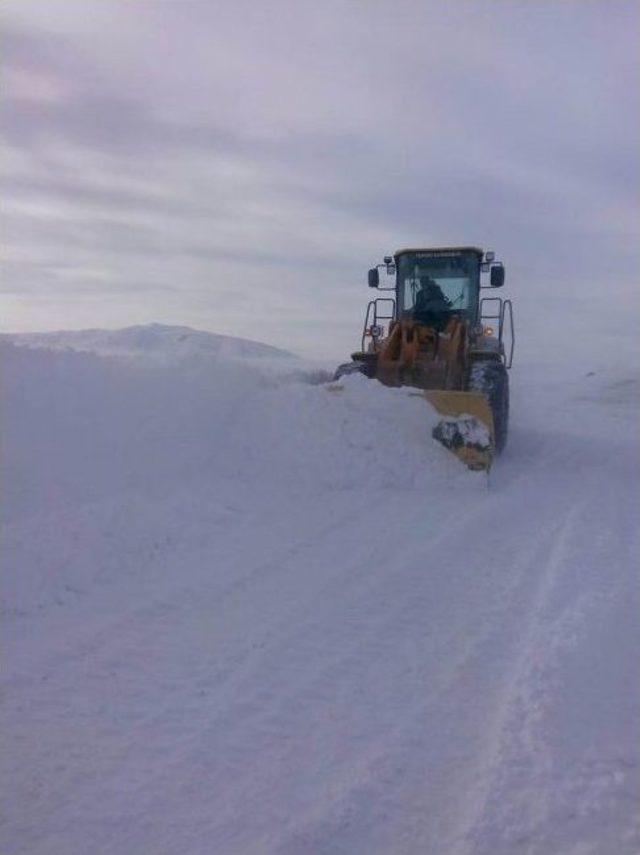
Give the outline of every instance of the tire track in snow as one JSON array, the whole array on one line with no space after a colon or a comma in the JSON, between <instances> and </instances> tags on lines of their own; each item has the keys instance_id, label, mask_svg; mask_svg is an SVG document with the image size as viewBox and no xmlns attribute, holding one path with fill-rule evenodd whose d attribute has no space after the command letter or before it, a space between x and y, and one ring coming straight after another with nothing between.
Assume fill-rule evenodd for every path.
<instances>
[{"instance_id":1,"label":"tire track in snow","mask_svg":"<svg viewBox=\"0 0 640 855\"><path fill-rule=\"evenodd\" d=\"M606 851L634 854L640 845L640 834L627 828L622 790L630 775L636 779L636 791L640 793L637 760L618 758L609 734L603 740L602 731L622 731L621 744L630 747L634 741L623 716L607 727L607 709L602 725L596 718L588 721L585 731L577 714L581 698L564 689L564 680L575 677L577 662L585 662L585 676L573 692L588 690L594 678L587 673L591 650L587 642L599 626L606 626L612 604L622 619L626 611L616 601L615 578L606 564L606 555L615 554L624 510L597 466L583 486L580 500L567 509L560 527L548 541L548 558L530 614L517 645L517 652L498 698L487 745L478 764L477 775L482 784L474 789L461 829L459 851L476 855L509 855L519 850L536 853L573 851L572 846L584 846L579 851L600 853L604 837L610 840ZM575 728L574 744L557 743L557 719L564 719L564 730ZM640 639L630 603L623 635ZM626 666L627 678L621 682L633 687L638 712L638 687L631 664ZM593 571L594 551L602 560L605 578ZM606 678L601 674L596 682L599 697L606 691ZM593 849L590 843L595 837L601 841ZM633 587L622 585L627 597ZM567 672L567 662L577 660ZM590 803L590 813L580 809ZM603 538L594 537L601 530Z\"/></svg>"},{"instance_id":2,"label":"tire track in snow","mask_svg":"<svg viewBox=\"0 0 640 855\"><path fill-rule=\"evenodd\" d=\"M427 545L423 542L416 552L415 541L395 554L395 568L402 567L405 559L409 567L377 578L381 606L379 619L371 628L371 635L385 639L389 645L402 643L403 627L420 628L421 620L436 620L436 627L423 652L426 658L419 687L405 710L400 706L395 712L396 720L367 751L352 759L356 766L339 787L334 806L339 818L350 814L350 793L356 804L365 805L393 801L393 791L404 792L403 799L407 801L407 789L416 793L413 815L426 817L415 824L404 849L396 838L388 837L388 844L395 851L437 851L431 846L442 846L444 836L449 833L439 816L448 816L447 806L458 802L465 773L464 766L475 750L472 746L460 749L456 769L451 770L448 758L437 751L419 752L418 747L423 743L425 725L431 730L429 739L437 741L457 714L451 710L469 700L464 684L477 649L492 635L493 625L504 617L504 607L497 602L505 595L509 602L535 579L529 572L534 559L530 557L519 574L515 574L506 559L494 567L484 588L496 585L491 612L465 618L464 585L473 588L475 574L482 575L482 559L468 568L466 577L459 561L451 561L451 544L456 535L460 539L461 527L454 522ZM379 842L385 839L384 830L375 824L375 816L366 816L353 823L359 829L376 826L376 835L367 836L366 842L350 839L342 851L389 851ZM484 504L474 506L464 531L465 543L477 545L493 510ZM477 727L462 716L457 723L460 739L475 743L479 741ZM319 836L329 840L345 833L340 818L334 821L342 830L326 828ZM431 586L432 567L443 565L444 570ZM435 784L425 778L425 769L430 763L437 780ZM425 838L425 825L439 828ZM485 561L497 544L491 543L483 557ZM510 632L516 632L517 615L509 625ZM398 804L392 813L408 816ZM322 826L332 823L327 818L314 820ZM407 775L414 779L414 787L407 787ZM371 610L376 598L369 599L367 610ZM458 616L452 624L445 623L457 612ZM385 781L383 790L377 785L381 777ZM301 839L306 840L311 832L306 831ZM469 597L474 602L476 590Z\"/></svg>"},{"instance_id":3,"label":"tire track in snow","mask_svg":"<svg viewBox=\"0 0 640 855\"><path fill-rule=\"evenodd\" d=\"M571 507L550 532L544 541L533 550L526 554L520 564L521 571L538 580L519 612L517 620L517 636L514 640L515 648L507 661L507 667L494 695L491 714L487 717L483 740L484 744L469 778L475 782L467 793L465 800L466 807L461 817L457 840L452 851L468 854L477 852L476 843L470 838L486 806L493 783L506 761L502 751L502 745L507 724L512 715L519 685L526 677L536 656L535 643L541 628L541 613L562 563L566 543L586 502L584 499L579 506Z\"/></svg>"}]
</instances>

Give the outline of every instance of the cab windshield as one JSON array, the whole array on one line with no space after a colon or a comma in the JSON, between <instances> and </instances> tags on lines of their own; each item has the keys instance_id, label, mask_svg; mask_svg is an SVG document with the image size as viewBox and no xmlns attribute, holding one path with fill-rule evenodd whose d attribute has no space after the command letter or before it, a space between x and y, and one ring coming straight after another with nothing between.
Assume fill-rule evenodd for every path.
<instances>
[{"instance_id":1,"label":"cab windshield","mask_svg":"<svg viewBox=\"0 0 640 855\"><path fill-rule=\"evenodd\" d=\"M398 311L400 317L412 317L420 321L421 312L428 310L448 315L454 313L461 314L473 320L476 309L479 283L479 258L473 253L463 253L452 251L424 251L426 252L404 253L397 258Z\"/></svg>"}]
</instances>

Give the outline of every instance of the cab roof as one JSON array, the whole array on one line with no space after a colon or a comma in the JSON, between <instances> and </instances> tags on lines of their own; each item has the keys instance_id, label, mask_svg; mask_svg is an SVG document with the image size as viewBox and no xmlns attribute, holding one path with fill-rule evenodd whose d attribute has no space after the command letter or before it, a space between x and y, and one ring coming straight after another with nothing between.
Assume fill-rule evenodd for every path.
<instances>
[{"instance_id":1,"label":"cab roof","mask_svg":"<svg viewBox=\"0 0 640 855\"><path fill-rule=\"evenodd\" d=\"M480 258L484 257L484 252L481 248L470 246L448 246L446 247L421 247L407 248L399 250L394 253L394 257L397 257L403 254L412 253L428 252L465 253L473 252Z\"/></svg>"}]
</instances>

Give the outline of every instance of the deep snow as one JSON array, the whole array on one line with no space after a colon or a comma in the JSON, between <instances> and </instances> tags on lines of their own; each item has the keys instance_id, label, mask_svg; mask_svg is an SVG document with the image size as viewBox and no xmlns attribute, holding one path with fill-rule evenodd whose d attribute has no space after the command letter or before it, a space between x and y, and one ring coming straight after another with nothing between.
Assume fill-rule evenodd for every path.
<instances>
[{"instance_id":1,"label":"deep snow","mask_svg":"<svg viewBox=\"0 0 640 855\"><path fill-rule=\"evenodd\" d=\"M510 446L487 478L467 471L428 437L435 417L423 400L355 376L333 390L318 370L280 352L169 327L3 340L4 568L3 853L429 853L451 855L634 853L640 851L638 822L640 721L638 547L638 380L622 365L568 360L554 369L533 361L515 368Z\"/></svg>"}]
</instances>

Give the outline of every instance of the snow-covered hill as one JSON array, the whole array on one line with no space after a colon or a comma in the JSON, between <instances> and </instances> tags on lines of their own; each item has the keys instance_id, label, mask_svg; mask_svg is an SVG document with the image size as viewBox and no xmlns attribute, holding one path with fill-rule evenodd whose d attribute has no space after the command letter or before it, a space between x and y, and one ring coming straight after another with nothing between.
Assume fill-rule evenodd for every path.
<instances>
[{"instance_id":1,"label":"snow-covered hill","mask_svg":"<svg viewBox=\"0 0 640 855\"><path fill-rule=\"evenodd\" d=\"M336 392L312 368L258 346L169 327L4 339L3 362L4 576L5 701L2 726L6 817L3 853L413 853L499 855L550 853L636 853L640 848L636 811L639 783L640 690L637 663L640 635L637 571L638 539L638 379L622 364L524 365L514 370L512 431L508 450L487 479L466 470L428 437L435 417L423 400L355 376Z\"/></svg>"},{"instance_id":2,"label":"snow-covered hill","mask_svg":"<svg viewBox=\"0 0 640 855\"><path fill-rule=\"evenodd\" d=\"M89 330L36 333L6 334L0 335L1 340L28 347L59 350L66 349L103 355L128 356L160 356L166 358L220 357L225 358L255 358L284 357L293 358L291 354L272 346L257 342L193 329L188 327L157 324L147 324L116 330L93 329Z\"/></svg>"}]
</instances>

